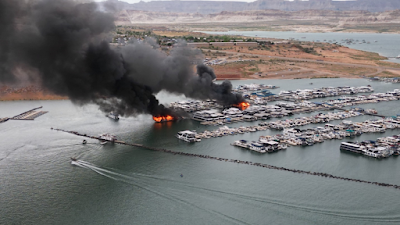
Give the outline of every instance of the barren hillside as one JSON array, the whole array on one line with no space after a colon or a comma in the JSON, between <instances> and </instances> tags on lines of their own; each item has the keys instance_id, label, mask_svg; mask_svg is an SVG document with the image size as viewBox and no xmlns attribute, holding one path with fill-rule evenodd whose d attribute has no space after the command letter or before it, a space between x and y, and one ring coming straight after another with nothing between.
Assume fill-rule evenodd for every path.
<instances>
[{"instance_id":1,"label":"barren hillside","mask_svg":"<svg viewBox=\"0 0 400 225\"><path fill-rule=\"evenodd\" d=\"M231 12L225 11L218 13L208 14L190 13L156 12L133 10L121 10L117 16L117 23L126 25L133 24L152 24L185 23L221 23L244 22L276 21L283 20L295 20L330 21L335 24L344 23L400 23L400 10L382 12L354 11L342 11L314 10L307 10L291 12L276 10L261 10L239 11Z\"/></svg>"},{"instance_id":2,"label":"barren hillside","mask_svg":"<svg viewBox=\"0 0 400 225\"><path fill-rule=\"evenodd\" d=\"M345 1L319 0L310 0L306 1L300 0L295 0L291 1L285 0L259 0L251 3L232 1L161 1L154 1L146 2L142 1L138 3L130 4L123 1L109 0L110 1L118 4L119 9L149 11L158 12L170 12L193 13L207 14L225 11L261 10L270 9L286 11L318 10L350 11L360 11L381 12L391 10L400 9L400 0L367 0Z\"/></svg>"}]
</instances>

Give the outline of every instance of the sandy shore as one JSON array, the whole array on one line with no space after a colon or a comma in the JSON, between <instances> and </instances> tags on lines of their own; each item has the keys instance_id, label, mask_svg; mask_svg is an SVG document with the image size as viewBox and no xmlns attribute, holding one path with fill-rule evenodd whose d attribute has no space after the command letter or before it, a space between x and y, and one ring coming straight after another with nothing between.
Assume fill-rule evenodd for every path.
<instances>
[{"instance_id":1,"label":"sandy shore","mask_svg":"<svg viewBox=\"0 0 400 225\"><path fill-rule=\"evenodd\" d=\"M41 92L37 92L31 93L28 92L24 93L15 93L1 94L0 97L0 101L10 101L37 100L64 100L68 99L68 97L56 95Z\"/></svg>"},{"instance_id":2,"label":"sandy shore","mask_svg":"<svg viewBox=\"0 0 400 225\"><path fill-rule=\"evenodd\" d=\"M218 50L210 49L203 49L203 52L210 62L218 60L224 64L211 64L218 79L296 79L319 78L349 78L372 77L378 76L387 77L396 77L400 76L400 64L383 61L385 58L376 53L362 51L326 43L327 44L311 44L299 46L292 44L273 45L262 47L262 46L250 48L240 47L219 47ZM308 52L304 52L306 48Z\"/></svg>"}]
</instances>

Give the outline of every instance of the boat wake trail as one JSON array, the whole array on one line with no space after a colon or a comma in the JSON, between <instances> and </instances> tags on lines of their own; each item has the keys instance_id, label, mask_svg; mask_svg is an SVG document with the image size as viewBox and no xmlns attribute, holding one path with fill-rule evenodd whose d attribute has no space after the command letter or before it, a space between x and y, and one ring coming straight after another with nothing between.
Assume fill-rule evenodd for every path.
<instances>
[{"instance_id":1,"label":"boat wake trail","mask_svg":"<svg viewBox=\"0 0 400 225\"><path fill-rule=\"evenodd\" d=\"M108 170L98 167L95 165L81 160L77 160L70 163L73 165L75 165L80 167L89 169L99 174L107 177L114 180L120 181L127 182L131 181L131 177L118 173Z\"/></svg>"},{"instance_id":2,"label":"boat wake trail","mask_svg":"<svg viewBox=\"0 0 400 225\"><path fill-rule=\"evenodd\" d=\"M285 209L291 209L297 211L302 211L306 213L319 214L343 218L346 220L352 220L376 222L400 222L400 215L384 214L378 212L373 214L366 214L349 211L325 209L316 205L306 206L280 200L270 196L264 196L239 193L207 187L203 187L197 184L196 185L177 179L137 173L131 173L128 175L123 174L123 172L108 168L102 168L88 162L78 160L72 162L73 165L92 170L98 174L114 180L126 183L143 189L167 199L193 207L208 212L231 222L242 224L247 224L246 222L225 214L219 211L201 207L186 199L191 195L194 197L202 196L206 198L216 199L221 198L225 200L229 199L234 204L241 204L252 205L253 207L267 210L272 205L275 207L281 207ZM165 185L155 185L155 182L163 182ZM182 198L182 193L185 193L186 198Z\"/></svg>"},{"instance_id":3,"label":"boat wake trail","mask_svg":"<svg viewBox=\"0 0 400 225\"><path fill-rule=\"evenodd\" d=\"M17 147L7 152L5 152L4 157L0 158L0 162L7 158L8 156L14 153L14 152L24 148L25 146L25 144L22 145Z\"/></svg>"},{"instance_id":4,"label":"boat wake trail","mask_svg":"<svg viewBox=\"0 0 400 225\"><path fill-rule=\"evenodd\" d=\"M173 195L163 192L155 190L154 186L144 181L144 182L139 179L135 179L135 177L130 176L99 167L91 163L81 160L71 161L72 165L78 166L84 168L89 169L101 175L114 180L119 181L133 185L165 198L170 200L184 204L208 212L217 216L223 219L239 224L249 224L249 223L227 215L223 214L223 213L198 206L188 201ZM133 174L139 177L145 177L155 179L159 179L161 178L149 176L142 174ZM163 179L166 180L168 179Z\"/></svg>"}]
</instances>

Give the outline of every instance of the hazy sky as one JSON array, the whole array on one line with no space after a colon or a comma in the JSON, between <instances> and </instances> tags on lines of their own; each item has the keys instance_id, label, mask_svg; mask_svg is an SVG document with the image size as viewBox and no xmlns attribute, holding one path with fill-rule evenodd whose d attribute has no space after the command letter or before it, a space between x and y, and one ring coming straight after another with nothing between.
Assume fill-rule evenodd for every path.
<instances>
[{"instance_id":1,"label":"hazy sky","mask_svg":"<svg viewBox=\"0 0 400 225\"><path fill-rule=\"evenodd\" d=\"M257 0L215 0L218 1L231 1L248 2L253 2ZM142 1L140 0L119 0L122 1L130 3L136 3ZM331 0L334 1L358 1L356 0ZM99 2L101 1L105 1L103 0L93 0ZM200 0L203 1L214 1L212 0ZM146 2L150 1L152 0L143 0ZM285 0L288 1L294 1L292 0ZM191 1L189 0L183 0L186 1ZM302 0L305 1L309 1L307 0ZM195 1L197 0L193 0Z\"/></svg>"},{"instance_id":2,"label":"hazy sky","mask_svg":"<svg viewBox=\"0 0 400 225\"><path fill-rule=\"evenodd\" d=\"M232 1L247 2L253 2L257 0L216 0L219 1ZM142 1L140 0L119 0L121 1L131 3L136 3ZM94 0L98 2L100 2L105 0ZM152 0L144 0L144 2L148 2ZM187 1L189 0L185 0L183 1ZM200 1L204 1L206 0L202 0ZM209 0L211 1L213 0Z\"/></svg>"}]
</instances>

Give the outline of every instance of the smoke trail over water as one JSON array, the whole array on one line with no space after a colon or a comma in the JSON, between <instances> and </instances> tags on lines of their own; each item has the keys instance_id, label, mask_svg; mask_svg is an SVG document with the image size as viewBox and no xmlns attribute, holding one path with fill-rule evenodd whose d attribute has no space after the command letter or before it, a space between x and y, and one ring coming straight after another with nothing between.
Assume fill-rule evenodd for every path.
<instances>
[{"instance_id":1,"label":"smoke trail over water","mask_svg":"<svg viewBox=\"0 0 400 225\"><path fill-rule=\"evenodd\" d=\"M134 41L125 46L113 47L109 45L110 34L115 28L112 11L114 7L102 7L101 12L96 3L79 4L65 0L44 0L26 1L0 0L0 22L2 26L0 32L0 84L17 83L22 81L18 79L16 71L25 71L31 77L39 80L43 88L55 94L68 96L76 104L97 103L104 112L115 110L120 114L128 116L140 113L149 113L153 115L174 114L158 102L154 95L160 91L165 90L172 93L182 93L189 97L200 99L213 98L225 105L229 105L243 101L242 97L231 93L232 85L227 81L219 85L211 81L216 77L211 68L201 65L197 66L197 75L193 68L193 60L201 58L201 54L198 50L187 48L182 44L171 50L170 54L160 51L154 40L148 39L142 42Z\"/></svg>"}]
</instances>

